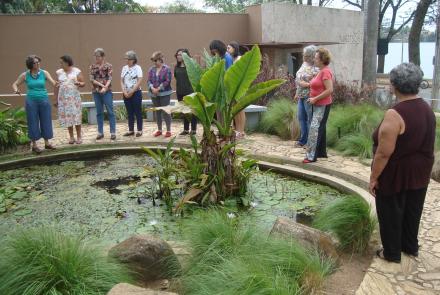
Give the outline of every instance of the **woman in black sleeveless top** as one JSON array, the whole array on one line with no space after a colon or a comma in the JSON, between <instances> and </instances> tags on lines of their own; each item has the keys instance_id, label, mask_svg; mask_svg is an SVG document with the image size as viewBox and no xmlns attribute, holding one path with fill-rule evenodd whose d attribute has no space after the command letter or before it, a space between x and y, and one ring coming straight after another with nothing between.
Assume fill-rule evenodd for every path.
<instances>
[{"instance_id":1,"label":"woman in black sleeveless top","mask_svg":"<svg viewBox=\"0 0 440 295\"><path fill-rule=\"evenodd\" d=\"M434 160L434 146L436 121L435 116L429 105L417 95L423 74L419 67L411 63L404 63L391 70L390 79L392 90L399 102L386 112L384 119L373 135L374 144L373 148L374 156L370 181L370 191L376 200L376 207L383 249L377 251L378 256L389 261L399 263L401 259L401 252L414 256L418 256L418 230L426 193Z\"/></svg>"}]
</instances>

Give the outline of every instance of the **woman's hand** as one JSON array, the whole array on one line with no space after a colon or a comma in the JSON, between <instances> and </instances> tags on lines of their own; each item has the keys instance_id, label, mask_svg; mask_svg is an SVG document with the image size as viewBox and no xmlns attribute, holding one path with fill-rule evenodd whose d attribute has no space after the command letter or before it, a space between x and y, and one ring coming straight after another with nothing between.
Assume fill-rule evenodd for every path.
<instances>
[{"instance_id":1,"label":"woman's hand","mask_svg":"<svg viewBox=\"0 0 440 295\"><path fill-rule=\"evenodd\" d=\"M105 94L107 91L109 89L105 86L103 87L102 88L99 92L102 94Z\"/></svg>"},{"instance_id":2,"label":"woman's hand","mask_svg":"<svg viewBox=\"0 0 440 295\"><path fill-rule=\"evenodd\" d=\"M19 91L18 89L14 91L14 94L16 94L20 96L21 96L21 94L20 89Z\"/></svg>"},{"instance_id":3,"label":"woman's hand","mask_svg":"<svg viewBox=\"0 0 440 295\"><path fill-rule=\"evenodd\" d=\"M318 101L316 97L312 97L308 99L308 102L313 105Z\"/></svg>"},{"instance_id":4,"label":"woman's hand","mask_svg":"<svg viewBox=\"0 0 440 295\"><path fill-rule=\"evenodd\" d=\"M371 178L370 177L369 190L370 194L374 197L376 197L376 189L377 189L379 184L377 179Z\"/></svg>"}]
</instances>

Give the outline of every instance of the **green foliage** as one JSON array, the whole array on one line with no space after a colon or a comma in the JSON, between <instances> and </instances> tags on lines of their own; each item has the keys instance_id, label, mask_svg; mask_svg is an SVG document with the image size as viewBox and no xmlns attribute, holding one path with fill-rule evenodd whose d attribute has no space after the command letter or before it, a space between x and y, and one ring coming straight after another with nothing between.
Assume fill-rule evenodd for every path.
<instances>
[{"instance_id":1,"label":"green foliage","mask_svg":"<svg viewBox=\"0 0 440 295\"><path fill-rule=\"evenodd\" d=\"M44 295L48 294L59 295L63 294L80 295L98 295L105 294L116 284L122 282L130 282L131 280L126 269L103 254L104 251L80 238L62 234L60 230L49 228L37 228L39 229L19 230L3 240L0 246L1 251L0 262L0 294L7 295Z\"/></svg>"},{"instance_id":2,"label":"green foliage","mask_svg":"<svg viewBox=\"0 0 440 295\"><path fill-rule=\"evenodd\" d=\"M371 208L367 202L360 197L356 196L347 197L339 198L327 204L323 209L319 211L315 218L313 223L315 227L334 234L339 240L341 248L355 252L363 252L367 249L370 238L375 228L377 222L371 213Z\"/></svg>"},{"instance_id":3,"label":"green foliage","mask_svg":"<svg viewBox=\"0 0 440 295\"><path fill-rule=\"evenodd\" d=\"M247 207L251 206L250 205L250 199L247 193L248 193L248 186L252 172L254 172L257 168L257 161L252 159L242 160L236 174L238 188L238 197L240 198L239 202L242 206Z\"/></svg>"},{"instance_id":4,"label":"green foliage","mask_svg":"<svg viewBox=\"0 0 440 295\"><path fill-rule=\"evenodd\" d=\"M174 154L173 146L176 138L174 138L168 142L167 147L163 152L160 148L155 151L151 149L145 147L141 148L150 156L154 159L156 163L156 167L148 172L156 178L159 188L159 194L164 200L168 208L171 210L174 205L172 195L172 190L176 188L177 182L179 175L180 171L176 163L176 158Z\"/></svg>"},{"instance_id":5,"label":"green foliage","mask_svg":"<svg viewBox=\"0 0 440 295\"><path fill-rule=\"evenodd\" d=\"M200 10L194 7L189 1L185 0L174 0L174 1L165 5L160 7L159 11L162 13L201 13L205 11L201 10Z\"/></svg>"},{"instance_id":6,"label":"green foliage","mask_svg":"<svg viewBox=\"0 0 440 295\"><path fill-rule=\"evenodd\" d=\"M9 149L14 148L19 145L27 143L29 140L26 135L27 131L26 118L26 114L23 108L15 109L10 109L8 108L0 111L0 153L2 153Z\"/></svg>"},{"instance_id":7,"label":"green foliage","mask_svg":"<svg viewBox=\"0 0 440 295\"><path fill-rule=\"evenodd\" d=\"M240 217L229 219L224 212L212 210L199 214L185 224L184 229L188 241L193 252L188 264L182 275L182 281L185 294L250 294L299 294L303 292L312 292L319 288L323 280L333 269L333 262L322 258L317 253L307 251L293 241L284 240L273 237L268 237L266 233L250 225Z\"/></svg>"},{"instance_id":8,"label":"green foliage","mask_svg":"<svg viewBox=\"0 0 440 295\"><path fill-rule=\"evenodd\" d=\"M279 136L285 140L293 140L298 138L300 132L299 127L297 116L297 106L291 99L285 98L282 98L273 100L269 103L267 107L267 111L263 114L262 119L260 123L259 129L265 133L274 134Z\"/></svg>"},{"instance_id":9,"label":"green foliage","mask_svg":"<svg viewBox=\"0 0 440 295\"><path fill-rule=\"evenodd\" d=\"M345 155L352 156L357 156L361 158L372 158L372 134L382 120L384 113L382 110L375 106L368 104L361 104L359 105L343 105L337 106L331 109L327 125L327 144L331 147L341 152ZM340 131L341 139L338 135L338 128Z\"/></svg>"}]
</instances>

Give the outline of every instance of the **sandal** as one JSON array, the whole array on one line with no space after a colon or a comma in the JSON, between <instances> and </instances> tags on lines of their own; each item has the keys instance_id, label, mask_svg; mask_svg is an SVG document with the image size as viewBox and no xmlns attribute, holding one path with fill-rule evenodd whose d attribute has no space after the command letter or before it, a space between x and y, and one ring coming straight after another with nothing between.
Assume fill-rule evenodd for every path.
<instances>
[{"instance_id":1,"label":"sandal","mask_svg":"<svg viewBox=\"0 0 440 295\"><path fill-rule=\"evenodd\" d=\"M52 150L56 150L56 147L51 144L47 144L49 145L45 145L45 149Z\"/></svg>"},{"instance_id":2,"label":"sandal","mask_svg":"<svg viewBox=\"0 0 440 295\"><path fill-rule=\"evenodd\" d=\"M31 149L33 153L37 154L41 154L42 152L42 151L39 147L35 146L33 147L31 148L33 149Z\"/></svg>"},{"instance_id":3,"label":"sandal","mask_svg":"<svg viewBox=\"0 0 440 295\"><path fill-rule=\"evenodd\" d=\"M310 160L306 158L301 162L304 164L306 164L316 162L316 160Z\"/></svg>"},{"instance_id":4,"label":"sandal","mask_svg":"<svg viewBox=\"0 0 440 295\"><path fill-rule=\"evenodd\" d=\"M134 131L131 131L127 132L124 134L122 135L125 137L131 136L135 135Z\"/></svg>"},{"instance_id":5,"label":"sandal","mask_svg":"<svg viewBox=\"0 0 440 295\"><path fill-rule=\"evenodd\" d=\"M135 136L138 137L142 136L143 132L142 131L138 131L138 133L137 131Z\"/></svg>"},{"instance_id":6,"label":"sandal","mask_svg":"<svg viewBox=\"0 0 440 295\"><path fill-rule=\"evenodd\" d=\"M70 139L68 143L70 144L74 144L75 143L75 139Z\"/></svg>"},{"instance_id":7,"label":"sandal","mask_svg":"<svg viewBox=\"0 0 440 295\"><path fill-rule=\"evenodd\" d=\"M387 259L384 255L384 250L383 248L376 251L376 256L381 259L386 261L388 262L399 263L402 261L399 259Z\"/></svg>"},{"instance_id":8,"label":"sandal","mask_svg":"<svg viewBox=\"0 0 440 295\"><path fill-rule=\"evenodd\" d=\"M82 139L78 139L76 142L76 144L82 144L83 143Z\"/></svg>"}]
</instances>

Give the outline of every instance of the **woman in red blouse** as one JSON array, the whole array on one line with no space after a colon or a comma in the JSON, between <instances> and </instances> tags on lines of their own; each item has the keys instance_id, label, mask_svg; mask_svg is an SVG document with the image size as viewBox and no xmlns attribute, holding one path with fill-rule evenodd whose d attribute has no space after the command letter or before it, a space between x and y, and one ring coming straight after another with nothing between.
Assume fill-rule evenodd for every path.
<instances>
[{"instance_id":1,"label":"woman in red blouse","mask_svg":"<svg viewBox=\"0 0 440 295\"><path fill-rule=\"evenodd\" d=\"M308 101L312 106L312 112L313 112L311 124L308 137L306 157L303 161L303 163L307 163L316 162L317 158L323 157L327 157L326 148L326 125L332 101L333 85L333 74L331 70L328 66L331 60L330 53L326 48L319 48L315 55L314 64L318 67L320 71L310 82L310 97Z\"/></svg>"}]
</instances>

